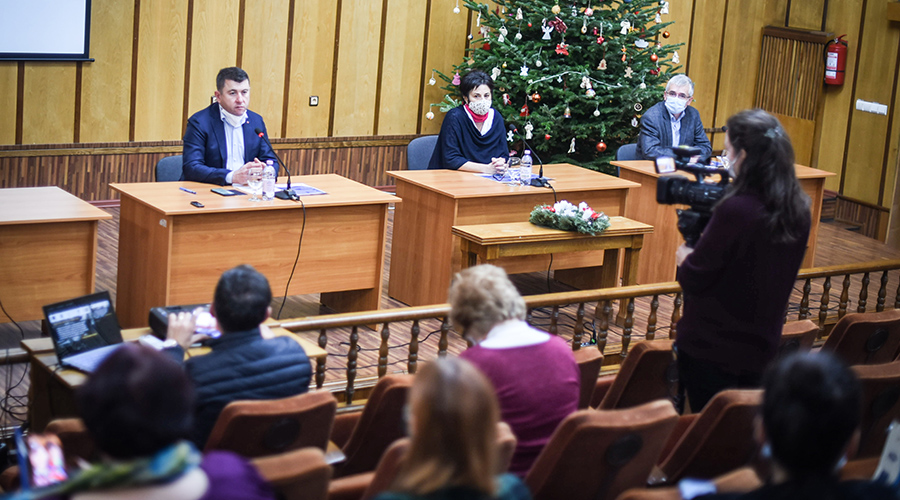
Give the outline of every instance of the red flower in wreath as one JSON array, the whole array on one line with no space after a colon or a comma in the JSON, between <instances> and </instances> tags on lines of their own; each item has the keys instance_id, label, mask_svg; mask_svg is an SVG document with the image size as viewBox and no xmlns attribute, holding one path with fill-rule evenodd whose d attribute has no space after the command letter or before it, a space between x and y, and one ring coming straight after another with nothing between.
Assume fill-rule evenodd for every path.
<instances>
[{"instance_id":1,"label":"red flower in wreath","mask_svg":"<svg viewBox=\"0 0 900 500\"><path fill-rule=\"evenodd\" d=\"M599 218L599 214L595 212L591 215L591 219L597 219Z\"/></svg>"}]
</instances>

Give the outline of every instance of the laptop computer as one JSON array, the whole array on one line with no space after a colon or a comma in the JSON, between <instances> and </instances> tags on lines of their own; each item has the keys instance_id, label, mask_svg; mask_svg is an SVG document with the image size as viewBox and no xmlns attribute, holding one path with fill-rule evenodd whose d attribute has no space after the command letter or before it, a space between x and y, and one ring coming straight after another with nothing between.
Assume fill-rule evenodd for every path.
<instances>
[{"instance_id":1,"label":"laptop computer","mask_svg":"<svg viewBox=\"0 0 900 500\"><path fill-rule=\"evenodd\" d=\"M108 292L101 292L80 297L49 305L43 307L50 333L60 365L77 369L90 373L116 348L122 343L121 329Z\"/></svg>"}]
</instances>

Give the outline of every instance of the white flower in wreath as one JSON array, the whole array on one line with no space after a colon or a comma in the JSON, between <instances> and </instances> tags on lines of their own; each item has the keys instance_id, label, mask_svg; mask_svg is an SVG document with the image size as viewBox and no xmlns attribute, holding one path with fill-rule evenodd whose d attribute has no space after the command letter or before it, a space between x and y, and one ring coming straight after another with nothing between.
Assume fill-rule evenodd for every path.
<instances>
[{"instance_id":1,"label":"white flower in wreath","mask_svg":"<svg viewBox=\"0 0 900 500\"><path fill-rule=\"evenodd\" d=\"M594 215L594 211L592 209L588 208L582 212L582 216L581 217L583 221L590 221L593 215Z\"/></svg>"}]
</instances>

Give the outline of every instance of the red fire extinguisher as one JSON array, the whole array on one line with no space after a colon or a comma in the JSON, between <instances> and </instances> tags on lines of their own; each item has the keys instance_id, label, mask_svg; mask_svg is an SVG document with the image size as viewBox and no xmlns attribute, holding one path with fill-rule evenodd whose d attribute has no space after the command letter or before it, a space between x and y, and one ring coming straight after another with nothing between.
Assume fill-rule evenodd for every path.
<instances>
[{"instance_id":1,"label":"red fire extinguisher","mask_svg":"<svg viewBox=\"0 0 900 500\"><path fill-rule=\"evenodd\" d=\"M831 41L826 45L825 54L826 63L825 72L825 83L832 85L841 85L844 83L845 69L848 46L846 42L841 39L848 35L844 34Z\"/></svg>"}]
</instances>

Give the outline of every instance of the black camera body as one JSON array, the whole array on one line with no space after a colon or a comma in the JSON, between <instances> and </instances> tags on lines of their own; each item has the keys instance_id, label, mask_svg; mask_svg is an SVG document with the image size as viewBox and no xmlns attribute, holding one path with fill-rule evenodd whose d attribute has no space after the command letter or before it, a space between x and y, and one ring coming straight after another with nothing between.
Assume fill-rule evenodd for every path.
<instances>
[{"instance_id":1,"label":"black camera body","mask_svg":"<svg viewBox=\"0 0 900 500\"><path fill-rule=\"evenodd\" d=\"M696 180L677 175L659 177L657 184L657 203L672 205L688 205L689 209L676 209L678 217L678 228L688 246L693 248L710 219L713 207L724 196L731 178L727 169L710 165L709 156L700 156L700 148L680 146L672 148L674 157L659 157L656 161L656 173L669 173L680 170L693 174ZM716 183L705 182L704 178L711 175L720 175L720 181ZM690 162L693 157L699 157L698 161Z\"/></svg>"}]
</instances>

